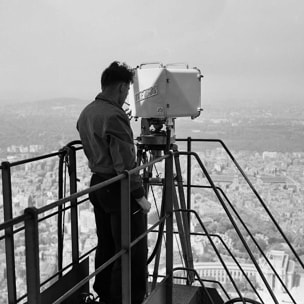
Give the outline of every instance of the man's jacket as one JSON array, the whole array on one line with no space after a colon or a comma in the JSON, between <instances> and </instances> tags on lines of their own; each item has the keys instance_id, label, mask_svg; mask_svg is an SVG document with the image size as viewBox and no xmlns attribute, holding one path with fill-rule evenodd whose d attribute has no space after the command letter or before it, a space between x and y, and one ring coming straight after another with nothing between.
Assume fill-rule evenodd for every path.
<instances>
[{"instance_id":1,"label":"man's jacket","mask_svg":"<svg viewBox=\"0 0 304 304\"><path fill-rule=\"evenodd\" d=\"M88 160L88 165L92 172L102 176L107 176L112 177L121 173L125 170L133 169L136 165L136 157L133 139L133 134L128 116L120 106L107 100L103 99L98 95L94 101L87 105L80 115L77 124L77 128L83 145L84 151ZM139 174L131 174L130 181L131 193L135 198L139 198L144 195L144 191L141 178Z\"/></svg>"}]
</instances>

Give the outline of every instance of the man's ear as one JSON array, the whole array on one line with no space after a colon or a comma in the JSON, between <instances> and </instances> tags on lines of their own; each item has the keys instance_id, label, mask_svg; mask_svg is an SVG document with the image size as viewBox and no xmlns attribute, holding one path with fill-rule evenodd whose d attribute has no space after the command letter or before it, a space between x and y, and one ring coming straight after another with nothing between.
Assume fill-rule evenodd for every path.
<instances>
[{"instance_id":1,"label":"man's ear","mask_svg":"<svg viewBox=\"0 0 304 304\"><path fill-rule=\"evenodd\" d=\"M118 88L120 93L123 92L123 83L122 82L118 84Z\"/></svg>"}]
</instances>

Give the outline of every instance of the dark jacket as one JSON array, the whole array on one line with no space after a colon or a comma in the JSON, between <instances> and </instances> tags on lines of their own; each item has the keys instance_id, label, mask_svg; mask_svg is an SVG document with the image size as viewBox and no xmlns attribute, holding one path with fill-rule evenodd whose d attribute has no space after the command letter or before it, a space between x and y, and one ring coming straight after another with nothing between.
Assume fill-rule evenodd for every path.
<instances>
[{"instance_id":1,"label":"dark jacket","mask_svg":"<svg viewBox=\"0 0 304 304\"><path fill-rule=\"evenodd\" d=\"M94 101L87 105L80 115L77 124L77 128L83 145L84 151L88 159L88 165L92 172L101 175L105 176L109 175L109 177L117 175L121 173L125 170L133 169L136 165L136 157L133 139L133 135L128 116L120 106L103 99L98 95ZM141 178L139 174L132 174L130 180L131 193L135 198L139 198L144 195L144 191Z\"/></svg>"}]
</instances>

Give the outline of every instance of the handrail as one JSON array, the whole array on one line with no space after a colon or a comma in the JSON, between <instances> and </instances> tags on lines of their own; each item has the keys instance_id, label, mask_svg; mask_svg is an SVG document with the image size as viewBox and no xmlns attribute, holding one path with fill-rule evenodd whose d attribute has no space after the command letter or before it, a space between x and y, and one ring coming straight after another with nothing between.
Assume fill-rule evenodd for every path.
<instances>
[{"instance_id":1,"label":"handrail","mask_svg":"<svg viewBox=\"0 0 304 304\"><path fill-rule=\"evenodd\" d=\"M38 156L30 158L17 161L13 162L3 161L0 165L0 169L1 171L4 167L3 166L8 163L10 167L14 167L20 165L21 165L32 162L49 158L54 156L58 156L67 152L63 149L61 149L57 152L54 152ZM81 143L78 139L67 144L66 146L70 146L76 144L81 144ZM81 147L79 147L74 149L79 150L83 148Z\"/></svg>"},{"instance_id":2,"label":"handrail","mask_svg":"<svg viewBox=\"0 0 304 304\"><path fill-rule=\"evenodd\" d=\"M24 220L29 216L23 215L19 215L21 216L18 216L12 219L6 221L0 224L0 231L10 227L12 227L17 224L24 222Z\"/></svg>"},{"instance_id":3,"label":"handrail","mask_svg":"<svg viewBox=\"0 0 304 304\"><path fill-rule=\"evenodd\" d=\"M6 165L7 164L9 164L10 167L14 167L28 163L32 162L49 158L54 156L58 156L62 153L65 153L62 151L58 151L60 152L55 152L39 156L31 158L21 160L13 162L3 161L0 166L1 171Z\"/></svg>"},{"instance_id":4,"label":"handrail","mask_svg":"<svg viewBox=\"0 0 304 304\"><path fill-rule=\"evenodd\" d=\"M220 143L241 174L255 195L272 221L278 230L290 249L303 269L304 269L304 263L300 258L288 239L279 225L261 197L249 179L230 151L222 140L218 139L191 139L191 142L215 142ZM188 139L177 139L177 141L185 141Z\"/></svg>"},{"instance_id":5,"label":"handrail","mask_svg":"<svg viewBox=\"0 0 304 304\"><path fill-rule=\"evenodd\" d=\"M218 190L204 165L200 159L197 153L193 152L177 152L181 155L190 155L194 156L212 188L219 202L220 202L228 217L239 237L250 257L266 287L272 298L276 304L279 304L277 299L263 273L253 255L242 234L235 222L224 202ZM212 241L210 237L209 241L212 245ZM200 219L199 220L201 225L203 224L202 223ZM214 246L213 246L215 251L216 251L216 247ZM208 234L207 230L204 232ZM221 260L220 256L219 257Z\"/></svg>"}]
</instances>

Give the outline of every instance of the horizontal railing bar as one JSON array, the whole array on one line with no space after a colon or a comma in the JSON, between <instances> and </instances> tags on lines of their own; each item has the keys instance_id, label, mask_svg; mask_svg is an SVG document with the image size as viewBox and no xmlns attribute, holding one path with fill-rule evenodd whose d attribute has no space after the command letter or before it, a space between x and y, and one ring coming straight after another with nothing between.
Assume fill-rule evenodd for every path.
<instances>
[{"instance_id":1,"label":"horizontal railing bar","mask_svg":"<svg viewBox=\"0 0 304 304\"><path fill-rule=\"evenodd\" d=\"M18 161L10 163L9 161L9 165L10 167L14 167L28 163L45 159L57 156L65 152L54 152L49 154L38 156L33 158L25 159ZM3 167L1 164L0 169L3 169Z\"/></svg>"},{"instance_id":2,"label":"horizontal railing bar","mask_svg":"<svg viewBox=\"0 0 304 304\"><path fill-rule=\"evenodd\" d=\"M28 215L21 215L19 216L7 221L0 224L0 231L5 229L6 228L13 226L17 224L23 223L28 217ZM60 213L57 211L39 219L38 222L40 222ZM13 234L17 233L23 230L24 230L24 226L21 227L13 231ZM65 207L62 211L65 211L71 208L71 206L67 206L69 207ZM2 238L4 237L0 237L0 241Z\"/></svg>"},{"instance_id":3,"label":"horizontal railing bar","mask_svg":"<svg viewBox=\"0 0 304 304\"><path fill-rule=\"evenodd\" d=\"M59 151L46 154L31 158L25 159L18 161L12 162L8 162L10 167L14 167L20 165L26 164L27 163L41 160L49 158L63 154L67 153L66 152L63 147L63 149L60 149ZM70 144L81 144L81 142L79 141L75 141L70 143L65 146L66 147ZM82 147L74 147L75 150L81 150L84 148ZM0 170L4 169L3 168L2 164L1 166L0 164Z\"/></svg>"},{"instance_id":4,"label":"horizontal railing bar","mask_svg":"<svg viewBox=\"0 0 304 304\"><path fill-rule=\"evenodd\" d=\"M100 189L108 185L126 178L126 175L131 175L152 165L155 163L159 162L169 157L168 155L165 155L161 157L154 160L143 165L127 171L127 170L123 173L105 181L83 190L61 199L48 205L41 208L37 209L37 213L39 214L47 211L54 208L62 205L66 202L71 201L78 198L79 197L90 193Z\"/></svg>"},{"instance_id":5,"label":"horizontal railing bar","mask_svg":"<svg viewBox=\"0 0 304 304\"><path fill-rule=\"evenodd\" d=\"M21 223L25 221L25 219L27 219L30 217L27 215L22 215L18 216L12 219L6 221L0 224L0 231L13 226L17 224Z\"/></svg>"},{"instance_id":6,"label":"horizontal railing bar","mask_svg":"<svg viewBox=\"0 0 304 304\"><path fill-rule=\"evenodd\" d=\"M17 228L15 231L14 229L12 234L14 235L24 230L25 228L25 226L21 226L23 227ZM0 237L0 241L5 239L6 237L7 236L3 235Z\"/></svg>"},{"instance_id":7,"label":"horizontal railing bar","mask_svg":"<svg viewBox=\"0 0 304 304\"><path fill-rule=\"evenodd\" d=\"M96 250L97 246L94 247L88 251L84 253L84 254L79 257L80 261L81 260L88 256L95 250Z\"/></svg>"}]
</instances>

